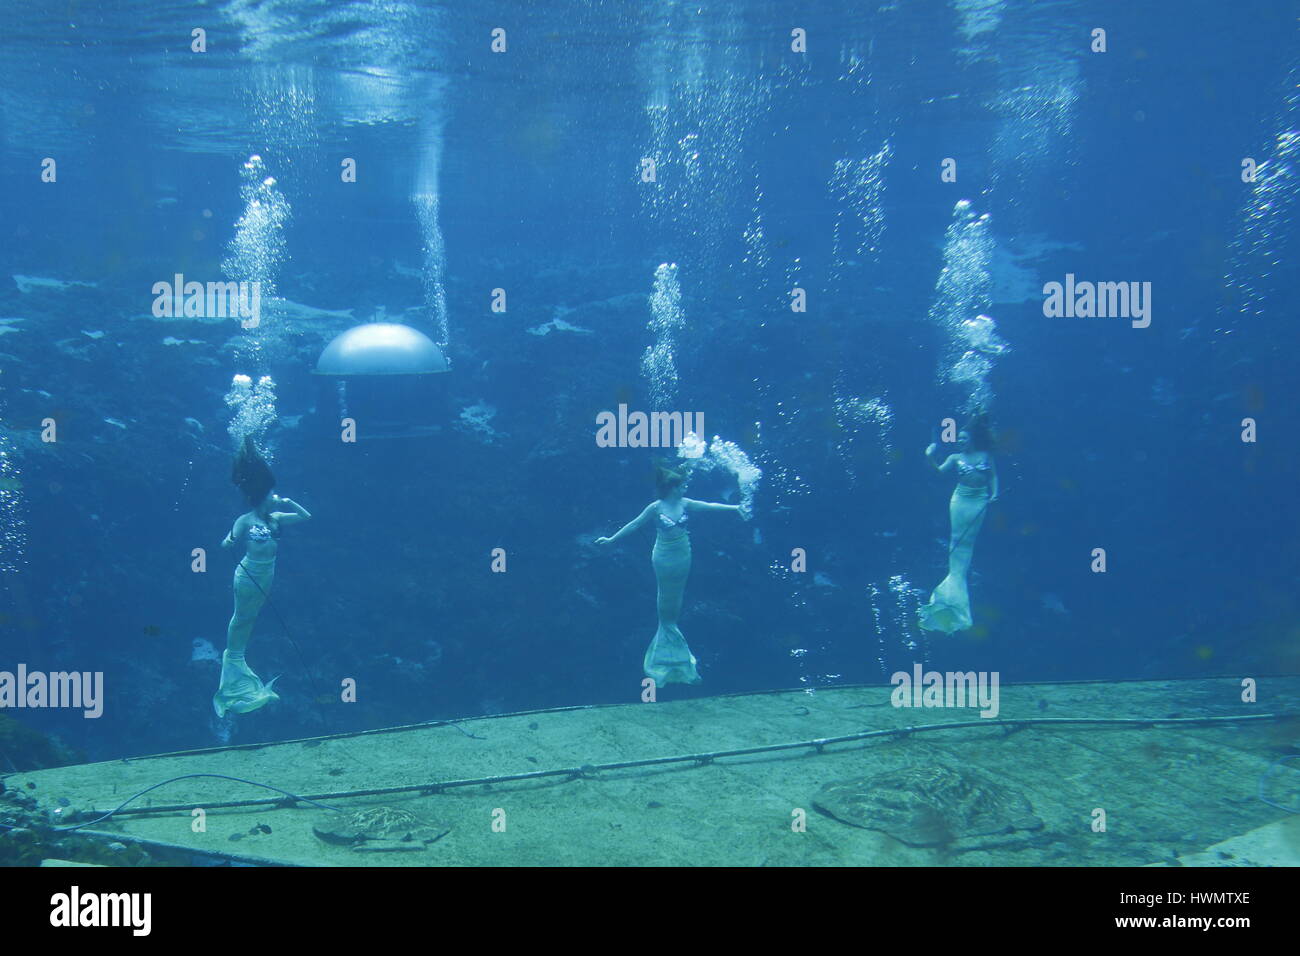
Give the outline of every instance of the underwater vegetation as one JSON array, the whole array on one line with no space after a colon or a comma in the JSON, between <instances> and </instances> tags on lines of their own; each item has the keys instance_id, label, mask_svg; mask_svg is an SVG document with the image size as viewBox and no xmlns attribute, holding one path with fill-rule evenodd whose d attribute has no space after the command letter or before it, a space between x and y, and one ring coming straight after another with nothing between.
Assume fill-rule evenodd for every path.
<instances>
[{"instance_id":1,"label":"underwater vegetation","mask_svg":"<svg viewBox=\"0 0 1300 956\"><path fill-rule=\"evenodd\" d=\"M0 712L0 773L11 773L23 770L45 769L85 761L85 755L65 745L56 737L42 733L27 726L7 714Z\"/></svg>"}]
</instances>

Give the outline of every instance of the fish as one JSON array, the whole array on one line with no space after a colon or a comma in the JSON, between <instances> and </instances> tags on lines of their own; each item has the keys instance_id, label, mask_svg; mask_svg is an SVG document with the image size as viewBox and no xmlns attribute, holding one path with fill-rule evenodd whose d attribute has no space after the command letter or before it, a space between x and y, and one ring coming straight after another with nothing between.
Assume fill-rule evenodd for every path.
<instances>
[{"instance_id":1,"label":"fish","mask_svg":"<svg viewBox=\"0 0 1300 956\"><path fill-rule=\"evenodd\" d=\"M74 280L62 280L50 278L14 274L12 277L17 285L20 292L26 294L37 288L46 289L54 289L62 291L75 286L96 287L97 283Z\"/></svg>"},{"instance_id":2,"label":"fish","mask_svg":"<svg viewBox=\"0 0 1300 956\"><path fill-rule=\"evenodd\" d=\"M353 309L335 310L322 309L283 298L276 297L264 300L260 307L262 319L271 318L281 321L307 324L338 320L353 321ZM151 313L134 316L135 320L164 322L183 321L209 323L230 323L234 318L211 315L190 316L182 315L156 316ZM164 344L179 344L183 343L204 344L201 340L181 340L168 336L171 341Z\"/></svg>"},{"instance_id":3,"label":"fish","mask_svg":"<svg viewBox=\"0 0 1300 956\"><path fill-rule=\"evenodd\" d=\"M591 334L592 330L579 327L566 322L558 317L547 323L526 330L531 334L541 336L546 335L553 331L562 331L573 332L583 334Z\"/></svg>"},{"instance_id":4,"label":"fish","mask_svg":"<svg viewBox=\"0 0 1300 956\"><path fill-rule=\"evenodd\" d=\"M20 492L23 488L23 484L21 480L15 477L0 477L0 491L13 492Z\"/></svg>"},{"instance_id":5,"label":"fish","mask_svg":"<svg viewBox=\"0 0 1300 956\"><path fill-rule=\"evenodd\" d=\"M1042 608L1053 613L1063 616L1068 616L1070 613L1057 595L1050 593L1045 593L1040 596L1040 603Z\"/></svg>"},{"instance_id":6,"label":"fish","mask_svg":"<svg viewBox=\"0 0 1300 956\"><path fill-rule=\"evenodd\" d=\"M332 318L352 319L354 309L336 310L329 310L314 307L287 299L278 297L268 300L271 310L283 318L301 321Z\"/></svg>"}]
</instances>

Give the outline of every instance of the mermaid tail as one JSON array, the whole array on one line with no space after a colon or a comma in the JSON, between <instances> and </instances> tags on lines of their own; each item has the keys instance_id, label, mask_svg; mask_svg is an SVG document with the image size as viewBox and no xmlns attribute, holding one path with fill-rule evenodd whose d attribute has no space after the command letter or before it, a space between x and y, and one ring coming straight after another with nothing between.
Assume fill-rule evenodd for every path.
<instances>
[{"instance_id":1,"label":"mermaid tail","mask_svg":"<svg viewBox=\"0 0 1300 956\"><path fill-rule=\"evenodd\" d=\"M228 627L227 647L242 655L249 642L258 614L268 598L274 580L275 566L274 559L259 562L246 558L236 565L233 581L234 601L234 611Z\"/></svg>"},{"instance_id":2,"label":"mermaid tail","mask_svg":"<svg viewBox=\"0 0 1300 956\"><path fill-rule=\"evenodd\" d=\"M919 608L919 622L922 629L942 632L950 634L971 628L972 623L967 582L967 576L973 555L974 544L987 510L988 496L986 491L958 485L950 500L951 531L948 574L932 593L929 603Z\"/></svg>"},{"instance_id":3,"label":"mermaid tail","mask_svg":"<svg viewBox=\"0 0 1300 956\"><path fill-rule=\"evenodd\" d=\"M213 705L218 717L225 717L227 712L243 714L256 710L273 700L280 699L272 688L277 678L273 678L269 685L263 683L242 658L232 660L228 649L224 654L219 689L213 697Z\"/></svg>"},{"instance_id":4,"label":"mermaid tail","mask_svg":"<svg viewBox=\"0 0 1300 956\"><path fill-rule=\"evenodd\" d=\"M697 671L697 662L677 625L685 588L691 565L691 553L689 537L685 532L671 539L658 534L651 558L657 579L659 626L646 652L643 662L644 673L661 686L672 683L697 684L701 679Z\"/></svg>"},{"instance_id":5,"label":"mermaid tail","mask_svg":"<svg viewBox=\"0 0 1300 956\"><path fill-rule=\"evenodd\" d=\"M972 622L966 581L964 575L956 576L950 573L932 593L929 603L919 608L919 622L922 630L939 631L950 634L971 628Z\"/></svg>"},{"instance_id":6,"label":"mermaid tail","mask_svg":"<svg viewBox=\"0 0 1300 956\"><path fill-rule=\"evenodd\" d=\"M694 684L701 681L697 668L697 660L691 652L678 627L660 625L646 652L643 663L644 672L660 686L672 683Z\"/></svg>"},{"instance_id":7,"label":"mermaid tail","mask_svg":"<svg viewBox=\"0 0 1300 956\"><path fill-rule=\"evenodd\" d=\"M213 697L214 710L220 718L228 712L243 714L256 710L279 697L272 689L275 679L266 685L248 666L244 656L258 613L266 601L273 582L275 566L274 559L257 561L246 558L236 565L233 583L235 609L228 628L227 648L223 655L219 689Z\"/></svg>"}]
</instances>

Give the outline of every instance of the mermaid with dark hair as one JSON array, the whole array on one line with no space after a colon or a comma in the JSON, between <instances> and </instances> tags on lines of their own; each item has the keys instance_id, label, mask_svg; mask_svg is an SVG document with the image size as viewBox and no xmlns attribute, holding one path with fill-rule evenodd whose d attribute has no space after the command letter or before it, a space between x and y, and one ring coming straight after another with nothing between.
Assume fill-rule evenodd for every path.
<instances>
[{"instance_id":1,"label":"mermaid with dark hair","mask_svg":"<svg viewBox=\"0 0 1300 956\"><path fill-rule=\"evenodd\" d=\"M999 489L998 478L992 455L995 442L986 414L978 410L958 434L957 451L939 462L938 444L929 444L925 453L932 466L942 474L956 474L958 482L950 500L950 537L947 576L934 590L928 603L919 608L920 626L924 629L951 634L972 627L967 580L976 538L984 520L989 505L998 499Z\"/></svg>"},{"instance_id":2,"label":"mermaid with dark hair","mask_svg":"<svg viewBox=\"0 0 1300 956\"><path fill-rule=\"evenodd\" d=\"M643 662L644 673L661 685L672 683L698 683L701 679L697 671L697 663L677 624L682 607L685 585L690 572L692 556L687 524L692 512L734 512L746 517L741 505L703 502L683 497L683 488L688 476L661 463L656 466L656 487L660 497L651 503L636 517L612 536L596 538L595 544L602 545L614 543L648 524L653 524L657 535L651 558L657 581L658 628L645 654Z\"/></svg>"},{"instance_id":3,"label":"mermaid with dark hair","mask_svg":"<svg viewBox=\"0 0 1300 956\"><path fill-rule=\"evenodd\" d=\"M278 542L282 528L308 519L312 516L293 500L272 494L275 479L270 467L257 450L251 436L246 436L232 466L232 481L242 492L251 510L237 518L221 547L232 548L241 542L246 544L246 556L238 563L234 573L234 612L228 627L227 646L222 659L220 686L212 700L218 717L224 717L227 712L248 713L278 698L270 684L266 684L246 665L245 654L257 616L268 597L273 582Z\"/></svg>"}]
</instances>

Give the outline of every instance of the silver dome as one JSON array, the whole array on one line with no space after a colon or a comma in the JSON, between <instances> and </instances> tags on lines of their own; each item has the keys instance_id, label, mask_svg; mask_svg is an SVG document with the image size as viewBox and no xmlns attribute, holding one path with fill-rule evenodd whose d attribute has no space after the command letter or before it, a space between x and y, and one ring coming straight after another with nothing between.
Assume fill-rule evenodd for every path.
<instances>
[{"instance_id":1,"label":"silver dome","mask_svg":"<svg viewBox=\"0 0 1300 956\"><path fill-rule=\"evenodd\" d=\"M423 333L412 327L395 323L370 323L348 329L333 339L322 352L315 370L315 374L335 376L401 375L429 374L449 371L449 365L440 348Z\"/></svg>"}]
</instances>

